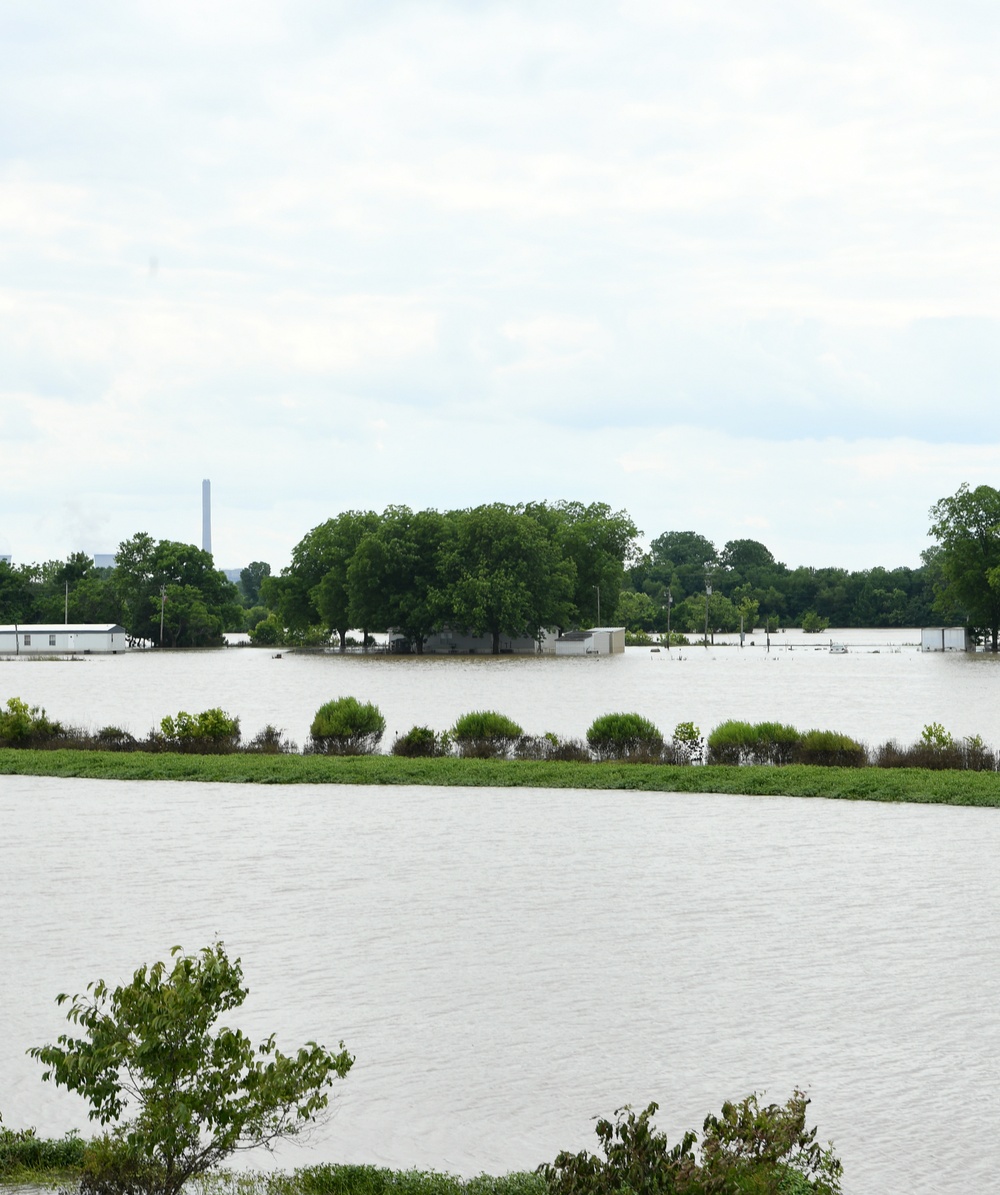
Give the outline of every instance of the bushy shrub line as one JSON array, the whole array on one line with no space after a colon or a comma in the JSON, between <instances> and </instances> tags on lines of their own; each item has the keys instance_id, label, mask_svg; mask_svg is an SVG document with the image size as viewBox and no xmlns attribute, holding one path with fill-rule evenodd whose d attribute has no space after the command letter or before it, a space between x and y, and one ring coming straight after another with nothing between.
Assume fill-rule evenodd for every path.
<instances>
[{"instance_id":1,"label":"bushy shrub line","mask_svg":"<svg viewBox=\"0 0 1000 1195\"><path fill-rule=\"evenodd\" d=\"M803 731L784 723L726 720L705 738L692 722L677 723L669 742L652 722L636 712L613 712L594 719L584 741L550 733L526 735L520 725L498 711L478 710L463 715L444 733L419 725L393 740L388 752L406 758L463 758L688 765L704 763L727 766L749 765L908 768L997 772L1000 768L1000 754L974 735L958 740L939 723L925 725L919 742L903 747L893 739L871 749L863 743L839 732L816 729ZM11 697L0 711L0 747L206 754L294 754L299 749L271 724L243 743L239 720L217 707L193 715L183 711L163 718L159 727L140 740L121 727L107 726L90 733L50 720L44 710ZM378 753L387 722L377 705L342 696L322 705L314 717L303 754L366 755Z\"/></svg>"},{"instance_id":2,"label":"bushy shrub line","mask_svg":"<svg viewBox=\"0 0 1000 1195\"><path fill-rule=\"evenodd\" d=\"M76 1132L57 1139L47 1139L38 1137L34 1128L14 1130L5 1127L0 1118L0 1182L22 1181L33 1175L45 1173L49 1174L76 1171L82 1164L86 1143Z\"/></svg>"}]
</instances>

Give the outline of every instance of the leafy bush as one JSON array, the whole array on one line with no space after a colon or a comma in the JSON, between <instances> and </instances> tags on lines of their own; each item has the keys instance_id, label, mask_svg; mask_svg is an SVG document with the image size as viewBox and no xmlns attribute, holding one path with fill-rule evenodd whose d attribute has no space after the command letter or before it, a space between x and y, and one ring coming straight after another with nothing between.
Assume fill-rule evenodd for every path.
<instances>
[{"instance_id":1,"label":"leafy bush","mask_svg":"<svg viewBox=\"0 0 1000 1195\"><path fill-rule=\"evenodd\" d=\"M626 630L625 637L625 645L641 647L650 646L655 642L649 633L642 629L634 631Z\"/></svg>"},{"instance_id":2,"label":"leafy bush","mask_svg":"<svg viewBox=\"0 0 1000 1195\"><path fill-rule=\"evenodd\" d=\"M463 1179L451 1174L421 1171L395 1171L370 1165L325 1164L296 1170L292 1182L294 1195L548 1195L544 1180L539 1174L514 1173L497 1177L484 1175Z\"/></svg>"},{"instance_id":3,"label":"leafy bush","mask_svg":"<svg viewBox=\"0 0 1000 1195\"><path fill-rule=\"evenodd\" d=\"M450 732L460 756L478 758L502 758L508 756L523 733L521 726L510 718L496 711L473 711L458 718Z\"/></svg>"},{"instance_id":4,"label":"leafy bush","mask_svg":"<svg viewBox=\"0 0 1000 1195\"><path fill-rule=\"evenodd\" d=\"M385 720L378 707L372 703L363 703L349 696L336 699L321 706L314 717L310 730L311 738L306 752L346 755L372 754L376 751L385 730Z\"/></svg>"},{"instance_id":5,"label":"leafy bush","mask_svg":"<svg viewBox=\"0 0 1000 1195\"><path fill-rule=\"evenodd\" d=\"M625 760L647 762L656 762L660 760L663 748L663 736L653 723L637 713L610 713L597 718L587 731L587 742L600 761Z\"/></svg>"},{"instance_id":6,"label":"leafy bush","mask_svg":"<svg viewBox=\"0 0 1000 1195\"><path fill-rule=\"evenodd\" d=\"M678 723L674 728L671 745L671 757L668 762L675 763L699 764L703 762L705 745L699 728L692 721Z\"/></svg>"},{"instance_id":7,"label":"leafy bush","mask_svg":"<svg viewBox=\"0 0 1000 1195\"><path fill-rule=\"evenodd\" d=\"M5 708L0 708L0 746L37 746L61 734L63 729L60 723L51 721L47 718L45 710L37 706L30 706L20 698L12 697L7 700Z\"/></svg>"},{"instance_id":8,"label":"leafy bush","mask_svg":"<svg viewBox=\"0 0 1000 1195\"><path fill-rule=\"evenodd\" d=\"M282 643L284 639L284 629L276 615L272 613L249 629L249 638L253 644L263 646L270 646Z\"/></svg>"},{"instance_id":9,"label":"leafy bush","mask_svg":"<svg viewBox=\"0 0 1000 1195\"><path fill-rule=\"evenodd\" d=\"M274 755L295 753L296 745L283 737L283 731L268 723L242 748L246 753Z\"/></svg>"},{"instance_id":10,"label":"leafy bush","mask_svg":"<svg viewBox=\"0 0 1000 1195\"><path fill-rule=\"evenodd\" d=\"M514 747L514 757L518 759L543 761L582 762L591 763L593 758L589 748L578 739L562 739L554 733L548 732L541 736L520 736Z\"/></svg>"},{"instance_id":11,"label":"leafy bush","mask_svg":"<svg viewBox=\"0 0 1000 1195\"><path fill-rule=\"evenodd\" d=\"M802 616L802 629L804 633L819 633L826 630L830 624L830 620L817 614L814 610L809 610Z\"/></svg>"},{"instance_id":12,"label":"leafy bush","mask_svg":"<svg viewBox=\"0 0 1000 1195\"><path fill-rule=\"evenodd\" d=\"M801 736L794 727L776 722L764 722L756 724L733 720L721 724L712 731L707 740L709 763L727 765L760 764L782 765L789 763Z\"/></svg>"},{"instance_id":13,"label":"leafy bush","mask_svg":"<svg viewBox=\"0 0 1000 1195\"><path fill-rule=\"evenodd\" d=\"M5 1128L0 1117L0 1181L11 1182L26 1176L30 1172L39 1173L75 1170L82 1164L86 1143L77 1133L72 1132L59 1139L38 1138L35 1128L16 1130Z\"/></svg>"},{"instance_id":14,"label":"leafy bush","mask_svg":"<svg viewBox=\"0 0 1000 1195\"><path fill-rule=\"evenodd\" d=\"M240 725L238 717L232 717L217 706L193 715L181 710L175 717L168 715L161 720L160 730L168 749L199 753L212 752L224 752L236 750L240 739Z\"/></svg>"},{"instance_id":15,"label":"leafy bush","mask_svg":"<svg viewBox=\"0 0 1000 1195\"><path fill-rule=\"evenodd\" d=\"M137 742L134 735L125 729L112 725L108 725L99 729L94 736L94 745L97 749L126 751L135 749Z\"/></svg>"},{"instance_id":16,"label":"leafy bush","mask_svg":"<svg viewBox=\"0 0 1000 1195\"><path fill-rule=\"evenodd\" d=\"M816 1129L805 1130L806 1096L796 1091L786 1105L761 1107L755 1094L737 1104L725 1103L720 1117L710 1116L705 1120L699 1157L697 1133L689 1131L671 1147L665 1135L652 1128L651 1119L659 1107L653 1102L637 1116L628 1106L617 1110L615 1123L600 1118L596 1128L603 1156L583 1151L577 1154L561 1152L553 1163L539 1168L551 1195L706 1195L737 1195L742 1192L764 1195L839 1195L842 1166L829 1147L825 1151L815 1144Z\"/></svg>"},{"instance_id":17,"label":"leafy bush","mask_svg":"<svg viewBox=\"0 0 1000 1195\"><path fill-rule=\"evenodd\" d=\"M423 726L414 726L405 735L397 737L392 744L391 753L396 756L412 758L427 757L439 757L447 754L450 747L450 737L446 734L439 735L430 728Z\"/></svg>"},{"instance_id":18,"label":"leafy bush","mask_svg":"<svg viewBox=\"0 0 1000 1195\"><path fill-rule=\"evenodd\" d=\"M867 750L863 744L845 735L834 732L814 729L803 733L794 749L792 758L795 763L824 766L862 767L868 763Z\"/></svg>"},{"instance_id":19,"label":"leafy bush","mask_svg":"<svg viewBox=\"0 0 1000 1195\"><path fill-rule=\"evenodd\" d=\"M996 771L998 766L997 754L985 745L980 736L970 736L958 742L939 724L933 723L924 728L920 742L907 747L900 746L896 740L890 740L874 749L872 760L875 766L883 768L920 768L936 770Z\"/></svg>"}]
</instances>

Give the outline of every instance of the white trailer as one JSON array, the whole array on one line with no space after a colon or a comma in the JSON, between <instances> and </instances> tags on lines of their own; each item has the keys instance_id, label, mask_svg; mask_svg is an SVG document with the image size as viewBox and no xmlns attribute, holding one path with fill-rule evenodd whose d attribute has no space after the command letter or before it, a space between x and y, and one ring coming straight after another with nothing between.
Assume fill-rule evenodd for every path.
<instances>
[{"instance_id":1,"label":"white trailer","mask_svg":"<svg viewBox=\"0 0 1000 1195\"><path fill-rule=\"evenodd\" d=\"M965 652L973 649L972 639L968 627L933 627L921 629L921 652Z\"/></svg>"},{"instance_id":2,"label":"white trailer","mask_svg":"<svg viewBox=\"0 0 1000 1195\"><path fill-rule=\"evenodd\" d=\"M117 624L0 624L0 655L120 653L127 649L125 628Z\"/></svg>"},{"instance_id":3,"label":"white trailer","mask_svg":"<svg viewBox=\"0 0 1000 1195\"><path fill-rule=\"evenodd\" d=\"M554 641L555 655L602 655L623 653L625 649L625 627L599 627L580 631L568 632Z\"/></svg>"}]
</instances>

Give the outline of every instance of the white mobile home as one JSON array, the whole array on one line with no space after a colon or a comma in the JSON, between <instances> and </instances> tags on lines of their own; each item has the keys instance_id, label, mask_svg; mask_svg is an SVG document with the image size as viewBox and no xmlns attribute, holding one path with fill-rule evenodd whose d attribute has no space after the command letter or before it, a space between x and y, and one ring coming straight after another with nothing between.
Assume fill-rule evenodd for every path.
<instances>
[{"instance_id":1,"label":"white mobile home","mask_svg":"<svg viewBox=\"0 0 1000 1195\"><path fill-rule=\"evenodd\" d=\"M565 633L554 641L555 655L599 655L623 653L625 649L625 627L600 627Z\"/></svg>"},{"instance_id":2,"label":"white mobile home","mask_svg":"<svg viewBox=\"0 0 1000 1195\"><path fill-rule=\"evenodd\" d=\"M126 651L126 632L122 626L115 624L0 624L0 654L7 655L36 654L69 654L116 653Z\"/></svg>"},{"instance_id":3,"label":"white mobile home","mask_svg":"<svg viewBox=\"0 0 1000 1195\"><path fill-rule=\"evenodd\" d=\"M973 646L971 636L967 627L943 627L923 628L921 632L921 652L962 652L972 650Z\"/></svg>"}]
</instances>

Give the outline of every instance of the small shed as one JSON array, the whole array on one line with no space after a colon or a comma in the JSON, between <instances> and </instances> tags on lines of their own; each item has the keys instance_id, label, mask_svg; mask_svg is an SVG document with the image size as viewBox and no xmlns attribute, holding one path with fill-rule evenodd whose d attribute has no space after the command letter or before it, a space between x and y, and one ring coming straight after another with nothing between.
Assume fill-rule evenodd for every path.
<instances>
[{"instance_id":1,"label":"small shed","mask_svg":"<svg viewBox=\"0 0 1000 1195\"><path fill-rule=\"evenodd\" d=\"M127 646L125 628L117 624L0 624L0 654L10 655L33 654L80 654L125 652Z\"/></svg>"},{"instance_id":2,"label":"small shed","mask_svg":"<svg viewBox=\"0 0 1000 1195\"><path fill-rule=\"evenodd\" d=\"M567 632L554 641L555 655L600 655L624 653L625 647L625 627L599 627L579 631Z\"/></svg>"},{"instance_id":3,"label":"small shed","mask_svg":"<svg viewBox=\"0 0 1000 1195\"><path fill-rule=\"evenodd\" d=\"M965 627L941 627L923 628L921 632L921 652L963 652L972 650L973 646L972 639L969 629Z\"/></svg>"}]
</instances>

